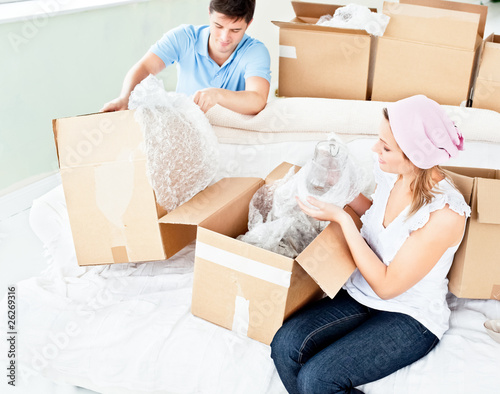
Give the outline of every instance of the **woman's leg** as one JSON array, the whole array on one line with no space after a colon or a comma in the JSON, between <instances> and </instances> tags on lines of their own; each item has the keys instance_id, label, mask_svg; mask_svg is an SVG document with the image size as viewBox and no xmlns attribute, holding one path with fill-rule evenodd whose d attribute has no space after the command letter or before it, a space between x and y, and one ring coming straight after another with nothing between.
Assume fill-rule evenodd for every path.
<instances>
[{"instance_id":1,"label":"woman's leg","mask_svg":"<svg viewBox=\"0 0 500 394\"><path fill-rule=\"evenodd\" d=\"M438 339L420 323L408 315L398 313L377 311L373 311L371 318L354 330L312 357L300 370L298 378L298 393L317 394L342 393L352 393L354 387L380 379L416 361L424 356L438 343Z\"/></svg>"},{"instance_id":2,"label":"woman's leg","mask_svg":"<svg viewBox=\"0 0 500 394\"><path fill-rule=\"evenodd\" d=\"M297 388L297 377L302 366L314 355L351 331L368 319L370 315L369 309L352 299L345 290L341 290L334 299L325 298L301 310L289 319L285 323L276 334L271 344L272 350L271 354L281 379L290 394L300 393Z\"/></svg>"}]
</instances>

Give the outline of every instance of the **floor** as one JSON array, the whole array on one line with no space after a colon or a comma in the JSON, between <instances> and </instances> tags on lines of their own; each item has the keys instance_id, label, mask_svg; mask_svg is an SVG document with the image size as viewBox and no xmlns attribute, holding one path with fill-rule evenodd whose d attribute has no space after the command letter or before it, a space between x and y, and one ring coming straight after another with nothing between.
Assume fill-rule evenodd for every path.
<instances>
[{"instance_id":1,"label":"floor","mask_svg":"<svg viewBox=\"0 0 500 394\"><path fill-rule=\"evenodd\" d=\"M29 210L24 210L0 222L0 269L2 273L0 277L0 296L4 296L7 290L8 285L13 284L21 280L36 276L45 268L46 264L42 243L33 232L29 224ZM17 387L5 389L4 381L0 382L2 393L30 394L34 393L69 394L89 394L94 392L88 390L62 384L56 384L39 377L34 377L26 381L19 381ZM485 35L495 32L500 35L500 3L489 3L489 12Z\"/></svg>"}]
</instances>

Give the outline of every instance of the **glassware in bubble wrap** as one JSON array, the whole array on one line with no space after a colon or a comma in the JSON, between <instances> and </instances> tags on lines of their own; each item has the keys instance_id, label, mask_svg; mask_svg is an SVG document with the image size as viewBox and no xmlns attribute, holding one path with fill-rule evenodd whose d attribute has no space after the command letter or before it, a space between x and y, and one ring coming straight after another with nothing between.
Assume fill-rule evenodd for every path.
<instances>
[{"instance_id":1,"label":"glassware in bubble wrap","mask_svg":"<svg viewBox=\"0 0 500 394\"><path fill-rule=\"evenodd\" d=\"M343 164L346 159L346 153L336 141L331 140L327 141L321 141L316 146L314 156L311 164L311 168L306 179L306 185L308 192L312 195L320 196L326 193L337 183L341 176Z\"/></svg>"}]
</instances>

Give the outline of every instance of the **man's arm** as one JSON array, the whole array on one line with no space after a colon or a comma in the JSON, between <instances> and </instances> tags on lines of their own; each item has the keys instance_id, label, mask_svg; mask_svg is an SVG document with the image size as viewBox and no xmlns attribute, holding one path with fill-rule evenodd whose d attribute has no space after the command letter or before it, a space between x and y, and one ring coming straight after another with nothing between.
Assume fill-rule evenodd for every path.
<instances>
[{"instance_id":1,"label":"man's arm","mask_svg":"<svg viewBox=\"0 0 500 394\"><path fill-rule=\"evenodd\" d=\"M109 112L129 109L128 108L129 96L135 87L150 74L156 75L165 68L165 64L158 56L151 52L148 52L130 69L126 75L123 83L121 92L119 97L105 104L99 112Z\"/></svg>"},{"instance_id":2,"label":"man's arm","mask_svg":"<svg viewBox=\"0 0 500 394\"><path fill-rule=\"evenodd\" d=\"M245 91L233 91L217 88L207 88L196 92L193 99L196 104L205 112L217 104L239 113L247 115L254 115L260 112L266 105L270 87L269 82L264 78L255 76L245 79Z\"/></svg>"}]
</instances>

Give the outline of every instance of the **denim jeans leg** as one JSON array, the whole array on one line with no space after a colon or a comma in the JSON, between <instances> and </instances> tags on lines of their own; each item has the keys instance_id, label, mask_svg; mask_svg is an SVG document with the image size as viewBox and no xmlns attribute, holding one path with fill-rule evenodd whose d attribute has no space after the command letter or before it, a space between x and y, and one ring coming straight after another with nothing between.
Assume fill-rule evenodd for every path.
<instances>
[{"instance_id":1,"label":"denim jeans leg","mask_svg":"<svg viewBox=\"0 0 500 394\"><path fill-rule=\"evenodd\" d=\"M407 315L398 313L378 311L374 311L369 319L351 332L322 350L315 355L300 369L297 381L298 393L316 394L347 393L352 393L354 387L380 379L418 360L428 353L438 342L437 337L416 320Z\"/></svg>"},{"instance_id":2,"label":"denim jeans leg","mask_svg":"<svg viewBox=\"0 0 500 394\"><path fill-rule=\"evenodd\" d=\"M297 377L302 367L311 357L337 340L353 330L369 318L369 309L351 298L346 291L341 290L334 299L325 298L301 310L289 319L285 323L276 334L271 344L271 354L280 377L287 390L291 394L299 393L297 386Z\"/></svg>"}]
</instances>

